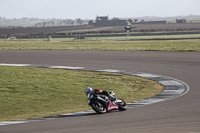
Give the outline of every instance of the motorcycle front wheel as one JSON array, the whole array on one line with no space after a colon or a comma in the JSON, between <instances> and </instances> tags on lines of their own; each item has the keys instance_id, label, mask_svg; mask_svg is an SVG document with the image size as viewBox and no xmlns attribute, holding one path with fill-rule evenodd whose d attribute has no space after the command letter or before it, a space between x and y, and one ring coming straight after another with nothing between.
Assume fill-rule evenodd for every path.
<instances>
[{"instance_id":1,"label":"motorcycle front wheel","mask_svg":"<svg viewBox=\"0 0 200 133\"><path fill-rule=\"evenodd\" d=\"M106 109L102 103L98 102L94 102L93 104L92 102L91 108L92 106L93 110L100 114L102 114L106 113Z\"/></svg>"}]
</instances>

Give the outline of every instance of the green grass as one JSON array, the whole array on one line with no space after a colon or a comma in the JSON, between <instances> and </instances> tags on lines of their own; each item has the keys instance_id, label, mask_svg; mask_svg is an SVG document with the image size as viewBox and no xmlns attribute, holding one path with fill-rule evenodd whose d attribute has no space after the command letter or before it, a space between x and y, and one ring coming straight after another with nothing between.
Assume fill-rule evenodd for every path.
<instances>
[{"instance_id":1,"label":"green grass","mask_svg":"<svg viewBox=\"0 0 200 133\"><path fill-rule=\"evenodd\" d=\"M91 86L92 88L96 88L115 92L117 97L124 99L127 102L137 101L146 98L159 94L162 91L163 87L159 84L157 82L137 77L113 73L99 72L82 71L74 70L52 69L46 68L22 67L16 67L0 66L0 121L16 120L23 119L43 117L48 116L52 116L60 114L65 113L80 111L91 109L87 104L87 98L84 92L84 88L87 86Z\"/></svg>"},{"instance_id":2,"label":"green grass","mask_svg":"<svg viewBox=\"0 0 200 133\"><path fill-rule=\"evenodd\" d=\"M128 37L129 40L138 39L159 39L163 38L161 39L174 38L189 38L200 37L200 34L186 34L184 35L148 35L144 36L144 35L139 36L135 36L133 35ZM84 40L89 41L103 41L101 40L106 41L126 41L126 36L118 36L116 37L89 37ZM57 40L59 39L55 39L53 40ZM67 39L66 40L67 42Z\"/></svg>"},{"instance_id":3,"label":"green grass","mask_svg":"<svg viewBox=\"0 0 200 133\"><path fill-rule=\"evenodd\" d=\"M0 41L0 49L21 49L42 50L123 50L144 51L200 51L200 39L193 39L191 40L171 40L151 41L97 41L77 42L57 42L51 41L53 42L33 41Z\"/></svg>"}]
</instances>

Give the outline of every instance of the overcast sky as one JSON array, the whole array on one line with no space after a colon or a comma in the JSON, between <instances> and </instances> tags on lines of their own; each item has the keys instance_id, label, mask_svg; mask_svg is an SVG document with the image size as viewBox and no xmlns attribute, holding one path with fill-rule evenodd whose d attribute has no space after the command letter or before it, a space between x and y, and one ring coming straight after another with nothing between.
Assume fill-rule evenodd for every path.
<instances>
[{"instance_id":1,"label":"overcast sky","mask_svg":"<svg viewBox=\"0 0 200 133\"><path fill-rule=\"evenodd\" d=\"M97 15L102 16L106 16L107 14L110 18L117 17L132 17L153 16L164 17L168 16L191 15L200 15L200 0L0 0L0 17L13 18L31 17L38 18L66 18L73 19L77 18L88 19L94 19Z\"/></svg>"}]
</instances>

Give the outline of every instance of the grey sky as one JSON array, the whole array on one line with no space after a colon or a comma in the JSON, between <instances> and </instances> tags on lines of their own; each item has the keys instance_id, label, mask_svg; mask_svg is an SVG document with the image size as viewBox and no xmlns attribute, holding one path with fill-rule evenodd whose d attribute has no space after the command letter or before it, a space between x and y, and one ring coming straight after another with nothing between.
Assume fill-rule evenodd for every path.
<instances>
[{"instance_id":1,"label":"grey sky","mask_svg":"<svg viewBox=\"0 0 200 133\"><path fill-rule=\"evenodd\" d=\"M97 15L102 16L109 15L110 18L115 17L133 17L152 16L156 16L163 17L167 16L190 15L200 15L200 0L0 0L0 17L13 18L31 17L38 18L68 18L72 19L76 18L89 19L94 19Z\"/></svg>"}]
</instances>

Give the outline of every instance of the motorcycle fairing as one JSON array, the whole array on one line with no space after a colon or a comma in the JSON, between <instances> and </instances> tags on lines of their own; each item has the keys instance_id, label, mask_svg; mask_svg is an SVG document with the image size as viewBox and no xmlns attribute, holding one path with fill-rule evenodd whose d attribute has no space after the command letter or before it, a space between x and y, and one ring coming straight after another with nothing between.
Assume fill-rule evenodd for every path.
<instances>
[{"instance_id":1,"label":"motorcycle fairing","mask_svg":"<svg viewBox=\"0 0 200 133\"><path fill-rule=\"evenodd\" d=\"M107 111L114 110L114 109L118 109L119 105L114 105L114 103L112 102L107 101L106 103L106 107Z\"/></svg>"}]
</instances>

